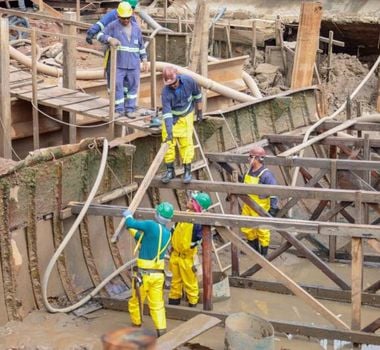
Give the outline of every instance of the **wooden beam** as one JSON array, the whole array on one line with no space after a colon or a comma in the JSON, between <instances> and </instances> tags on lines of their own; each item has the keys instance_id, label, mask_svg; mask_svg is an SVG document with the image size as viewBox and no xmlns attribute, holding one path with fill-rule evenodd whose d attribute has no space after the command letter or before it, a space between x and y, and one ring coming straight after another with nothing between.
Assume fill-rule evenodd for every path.
<instances>
[{"instance_id":1,"label":"wooden beam","mask_svg":"<svg viewBox=\"0 0 380 350\"><path fill-rule=\"evenodd\" d=\"M293 67L293 71L291 85L292 89L308 86L312 85L312 81L314 68L314 64L316 59L316 54L319 44L319 38L322 13L322 5L318 2L309 2L311 3L301 2L301 11L297 39L297 43Z\"/></svg>"},{"instance_id":2,"label":"wooden beam","mask_svg":"<svg viewBox=\"0 0 380 350\"><path fill-rule=\"evenodd\" d=\"M32 98L32 105L33 127L33 149L35 150L40 148L40 141L39 136L40 138L39 127L39 113L38 109L37 84L37 73L38 75L37 66L37 39L36 28L32 28L31 37L31 45L32 67L32 93L33 97Z\"/></svg>"},{"instance_id":3,"label":"wooden beam","mask_svg":"<svg viewBox=\"0 0 380 350\"><path fill-rule=\"evenodd\" d=\"M262 291L281 294L292 295L292 292L279 282L256 280L249 278L229 276L229 280L230 286L238 288L252 289ZM314 297L323 300L329 300L344 303L351 303L351 290L345 291L335 289L303 284L304 285L299 285ZM362 304L375 307L380 307L380 295L363 292L362 295Z\"/></svg>"},{"instance_id":4,"label":"wooden beam","mask_svg":"<svg viewBox=\"0 0 380 350\"><path fill-rule=\"evenodd\" d=\"M192 339L198 336L212 328L222 322L220 319L210 315L198 314L184 323L180 325L169 331L169 332L158 338L157 343L157 350L175 349Z\"/></svg>"},{"instance_id":5,"label":"wooden beam","mask_svg":"<svg viewBox=\"0 0 380 350\"><path fill-rule=\"evenodd\" d=\"M362 344L369 344L380 345L380 335L354 331L341 330L325 327L319 327L312 325L307 325L299 323L274 320L272 319L267 319L273 326L276 332L322 339L340 340ZM207 315L213 316L219 318L223 323L229 315L229 313L210 311L205 311L193 308L169 305L165 305L166 313L167 318L175 320L187 321L196 315L201 313ZM108 298L96 298L105 308L118 311L128 312L128 300L124 300ZM148 315L149 311L148 307L144 308L144 314Z\"/></svg>"},{"instance_id":6,"label":"wooden beam","mask_svg":"<svg viewBox=\"0 0 380 350\"><path fill-rule=\"evenodd\" d=\"M72 25L63 24L63 33L72 37L63 39L63 87L72 90L76 90L76 41L74 38L77 33L76 27ZM65 144L69 143L74 144L77 142L76 126L76 114L73 112L69 112L63 111L62 120L66 123L72 124L70 126L64 125L62 133L63 143ZM76 17L75 12L64 12L64 20L75 21Z\"/></svg>"},{"instance_id":7,"label":"wooden beam","mask_svg":"<svg viewBox=\"0 0 380 350\"><path fill-rule=\"evenodd\" d=\"M265 165L275 166L298 167L324 169L331 169L333 161L331 159L311 158L307 157L297 158L286 158L274 156L266 156L264 160ZM355 160L349 159L336 159L336 167L340 170L380 170L380 162L378 161ZM231 153L214 153L210 152L205 154L210 161L222 163L237 163L235 164L247 163L247 155Z\"/></svg>"},{"instance_id":8,"label":"wooden beam","mask_svg":"<svg viewBox=\"0 0 380 350\"><path fill-rule=\"evenodd\" d=\"M12 151L11 128L11 103L10 99L9 76L10 75L9 70L10 65L9 54L9 28L8 19L4 18L0 18L0 93L0 102L1 100L0 109L0 157L12 159Z\"/></svg>"},{"instance_id":9,"label":"wooden beam","mask_svg":"<svg viewBox=\"0 0 380 350\"><path fill-rule=\"evenodd\" d=\"M236 215L213 213L202 213L202 215L195 213L175 211L172 222L183 222L198 223L202 225L248 227L261 227L273 230L288 230L313 234L332 235L347 237L380 238L380 227L376 225L361 225L341 223L312 222L301 220L274 218L252 217ZM122 217L122 212L127 207L111 205L91 205L88 210L87 215L109 216ZM135 213L136 218L149 219L153 219L155 214L155 210L146 208L138 208ZM77 202L70 202L72 213L78 214L84 204Z\"/></svg>"},{"instance_id":10,"label":"wooden beam","mask_svg":"<svg viewBox=\"0 0 380 350\"><path fill-rule=\"evenodd\" d=\"M374 333L379 329L380 329L380 318L377 318L376 320L372 322L362 329L363 332L367 332Z\"/></svg>"},{"instance_id":11,"label":"wooden beam","mask_svg":"<svg viewBox=\"0 0 380 350\"><path fill-rule=\"evenodd\" d=\"M203 280L203 310L213 310L212 301L213 282L212 275L212 236L210 226L204 225L202 229L202 258Z\"/></svg>"}]
</instances>

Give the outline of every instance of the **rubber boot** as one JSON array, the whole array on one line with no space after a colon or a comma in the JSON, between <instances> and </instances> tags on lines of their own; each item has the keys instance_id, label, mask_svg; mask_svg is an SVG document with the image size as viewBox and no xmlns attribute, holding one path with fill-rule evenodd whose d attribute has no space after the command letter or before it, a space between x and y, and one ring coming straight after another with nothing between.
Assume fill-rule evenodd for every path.
<instances>
[{"instance_id":1,"label":"rubber boot","mask_svg":"<svg viewBox=\"0 0 380 350\"><path fill-rule=\"evenodd\" d=\"M191 169L191 163L187 164L184 164L184 168L183 183L187 184L191 182L192 178Z\"/></svg>"},{"instance_id":2,"label":"rubber boot","mask_svg":"<svg viewBox=\"0 0 380 350\"><path fill-rule=\"evenodd\" d=\"M159 337L165 334L166 333L166 329L158 329L156 330L157 332L157 337Z\"/></svg>"},{"instance_id":3,"label":"rubber boot","mask_svg":"<svg viewBox=\"0 0 380 350\"><path fill-rule=\"evenodd\" d=\"M168 304L171 305L180 305L181 299L179 298L180 299L175 299L169 298L168 300Z\"/></svg>"},{"instance_id":4,"label":"rubber boot","mask_svg":"<svg viewBox=\"0 0 380 350\"><path fill-rule=\"evenodd\" d=\"M175 176L174 163L167 163L166 165L167 169L166 172L161 179L161 182L165 184L169 183L171 179L175 178Z\"/></svg>"},{"instance_id":5,"label":"rubber boot","mask_svg":"<svg viewBox=\"0 0 380 350\"><path fill-rule=\"evenodd\" d=\"M196 304L188 303L188 307L193 308L195 308L197 306L197 302Z\"/></svg>"},{"instance_id":6,"label":"rubber boot","mask_svg":"<svg viewBox=\"0 0 380 350\"><path fill-rule=\"evenodd\" d=\"M268 246L265 247L261 246L261 255L265 257L267 256L268 252Z\"/></svg>"},{"instance_id":7,"label":"rubber boot","mask_svg":"<svg viewBox=\"0 0 380 350\"><path fill-rule=\"evenodd\" d=\"M259 240L257 239L253 239L255 240L248 240L247 243L256 251L260 253Z\"/></svg>"}]
</instances>

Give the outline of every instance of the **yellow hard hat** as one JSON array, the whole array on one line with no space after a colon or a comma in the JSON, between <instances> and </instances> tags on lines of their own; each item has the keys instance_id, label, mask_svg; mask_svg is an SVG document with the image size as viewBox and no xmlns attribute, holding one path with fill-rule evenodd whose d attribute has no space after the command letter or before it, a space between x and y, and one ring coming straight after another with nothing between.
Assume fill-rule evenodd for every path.
<instances>
[{"instance_id":1,"label":"yellow hard hat","mask_svg":"<svg viewBox=\"0 0 380 350\"><path fill-rule=\"evenodd\" d=\"M133 11L131 5L127 2L122 2L118 5L117 12L118 16L124 18L131 17L133 13Z\"/></svg>"}]
</instances>

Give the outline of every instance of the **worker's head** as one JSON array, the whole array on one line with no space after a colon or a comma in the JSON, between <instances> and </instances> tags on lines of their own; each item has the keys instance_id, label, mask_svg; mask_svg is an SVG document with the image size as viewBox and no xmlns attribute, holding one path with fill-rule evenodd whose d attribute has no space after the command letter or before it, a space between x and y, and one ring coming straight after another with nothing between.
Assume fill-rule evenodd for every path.
<instances>
[{"instance_id":1,"label":"worker's head","mask_svg":"<svg viewBox=\"0 0 380 350\"><path fill-rule=\"evenodd\" d=\"M172 204L168 202L161 202L160 204L156 206L156 213L155 217L158 222L165 225L170 222L171 218L172 218L174 213L174 209Z\"/></svg>"},{"instance_id":2,"label":"worker's head","mask_svg":"<svg viewBox=\"0 0 380 350\"><path fill-rule=\"evenodd\" d=\"M263 164L266 154L265 149L259 146L253 146L249 153L249 157L251 165L251 166L256 167L262 164Z\"/></svg>"},{"instance_id":3,"label":"worker's head","mask_svg":"<svg viewBox=\"0 0 380 350\"><path fill-rule=\"evenodd\" d=\"M118 6L117 11L117 13L120 23L125 26L129 24L131 16L132 16L133 12L131 5L127 2L122 1Z\"/></svg>"},{"instance_id":4,"label":"worker's head","mask_svg":"<svg viewBox=\"0 0 380 350\"><path fill-rule=\"evenodd\" d=\"M174 66L168 65L163 68L163 73L162 71L164 85L170 86L170 87L175 89L177 87L178 83L177 74L177 70Z\"/></svg>"},{"instance_id":5,"label":"worker's head","mask_svg":"<svg viewBox=\"0 0 380 350\"><path fill-rule=\"evenodd\" d=\"M192 191L190 200L188 201L187 208L196 212L200 212L205 211L209 208L212 203L212 201L210 197L207 193L201 192L193 192Z\"/></svg>"},{"instance_id":6,"label":"worker's head","mask_svg":"<svg viewBox=\"0 0 380 350\"><path fill-rule=\"evenodd\" d=\"M134 9L137 7L139 1L137 0L122 0L122 2L126 2L129 3L129 4L133 10Z\"/></svg>"}]
</instances>

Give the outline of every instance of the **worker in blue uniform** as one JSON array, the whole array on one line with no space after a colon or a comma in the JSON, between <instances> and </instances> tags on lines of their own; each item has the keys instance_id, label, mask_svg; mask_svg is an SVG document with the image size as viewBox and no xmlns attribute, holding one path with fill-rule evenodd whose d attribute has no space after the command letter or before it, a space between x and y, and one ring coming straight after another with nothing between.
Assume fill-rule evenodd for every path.
<instances>
[{"instance_id":1,"label":"worker in blue uniform","mask_svg":"<svg viewBox=\"0 0 380 350\"><path fill-rule=\"evenodd\" d=\"M172 277L168 303L172 305L180 305L182 295L184 290L187 297L189 307L195 307L199 300L199 291L198 280L196 274L195 259L198 250L197 248L202 239L202 225L188 222L180 222L175 225L172 235L170 257L169 264L169 268L172 273ZM192 194L187 203L187 211L199 213L208 209L212 203L209 194L202 192L197 192Z\"/></svg>"},{"instance_id":2,"label":"worker in blue uniform","mask_svg":"<svg viewBox=\"0 0 380 350\"><path fill-rule=\"evenodd\" d=\"M243 182L247 184L253 184L276 185L277 183L273 173L267 168L263 164L266 153L262 147L258 146L255 146L250 150L249 155L250 167L247 173L244 175ZM246 237L249 245L264 256L267 256L270 239L270 230L261 228L251 228L241 228L241 230ZM278 199L274 196L263 196L254 194L250 194L249 197L263 209L271 215L275 217L279 211L278 206ZM260 216L256 211L247 204L243 204L242 211L242 215L252 216L255 217Z\"/></svg>"},{"instance_id":3,"label":"worker in blue uniform","mask_svg":"<svg viewBox=\"0 0 380 350\"><path fill-rule=\"evenodd\" d=\"M107 25L114 21L118 18L117 9L113 9L101 17L99 21L98 21L90 27L87 31L86 42L91 45L93 44L93 40L99 32L103 31ZM133 10L135 9L138 4L138 0L121 0L129 3ZM136 18L132 14L131 21L132 22L136 22L137 24Z\"/></svg>"},{"instance_id":4,"label":"worker in blue uniform","mask_svg":"<svg viewBox=\"0 0 380 350\"><path fill-rule=\"evenodd\" d=\"M118 19L110 23L103 31L99 33L97 37L100 42L104 43L116 48L117 52L117 60L115 104L115 111L120 115L124 115L129 118L134 119L136 116L136 105L138 89L140 81L140 62L143 62L143 71L147 71L148 67L147 60L147 56L141 31L138 25L130 21L133 12L131 6L126 2L121 2L118 7L117 11L118 15Z\"/></svg>"},{"instance_id":5,"label":"worker in blue uniform","mask_svg":"<svg viewBox=\"0 0 380 350\"><path fill-rule=\"evenodd\" d=\"M162 202L156 208L155 220L138 220L134 219L131 211L125 210L122 215L126 218L125 226L135 238L139 252L137 262L137 269L135 270L132 288L132 296L128 303L128 307L131 319L133 325L139 327L142 323L141 311L142 311L145 298L147 298L151 316L157 331L157 335L160 336L166 332L166 317L164 305L163 291L164 283L164 257L169 246L170 242L171 234L169 230L166 226L170 221L173 216L174 210L172 205L167 202Z\"/></svg>"},{"instance_id":6,"label":"worker in blue uniform","mask_svg":"<svg viewBox=\"0 0 380 350\"><path fill-rule=\"evenodd\" d=\"M195 80L189 76L177 73L175 66L165 66L163 70L163 77L164 87L162 91L162 112L164 122L162 128L162 139L170 145L164 159L167 169L165 174L161 179L162 183L167 183L175 177L174 163L175 159L175 147L178 142L179 151L184 168L183 183L188 183L192 180L191 169L191 165L194 155L193 135L194 125L194 109L196 109L197 120L200 122L203 118L202 109L202 95L199 86Z\"/></svg>"}]
</instances>

